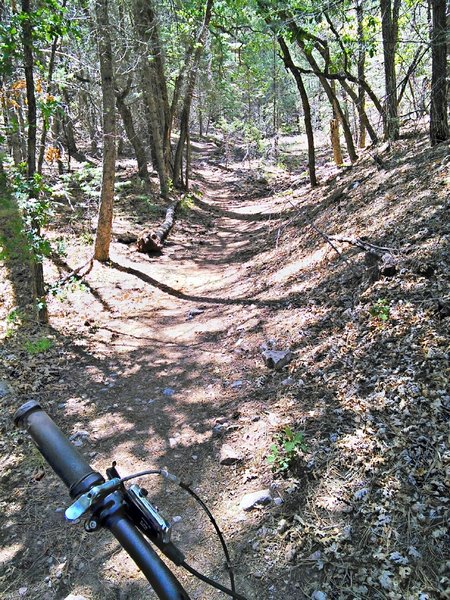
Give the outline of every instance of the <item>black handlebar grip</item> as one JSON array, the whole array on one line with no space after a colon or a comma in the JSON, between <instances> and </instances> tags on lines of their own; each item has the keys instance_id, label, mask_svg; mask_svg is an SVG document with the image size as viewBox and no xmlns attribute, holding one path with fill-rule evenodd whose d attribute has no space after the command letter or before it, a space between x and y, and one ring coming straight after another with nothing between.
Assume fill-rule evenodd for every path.
<instances>
[{"instance_id":1,"label":"black handlebar grip","mask_svg":"<svg viewBox=\"0 0 450 600\"><path fill-rule=\"evenodd\" d=\"M75 498L88 491L95 485L103 483L104 479L100 473L95 472L92 468L36 401L32 400L22 405L16 412L14 416L15 425L19 427L25 427L43 456L55 472L69 489L71 497Z\"/></svg>"}]
</instances>

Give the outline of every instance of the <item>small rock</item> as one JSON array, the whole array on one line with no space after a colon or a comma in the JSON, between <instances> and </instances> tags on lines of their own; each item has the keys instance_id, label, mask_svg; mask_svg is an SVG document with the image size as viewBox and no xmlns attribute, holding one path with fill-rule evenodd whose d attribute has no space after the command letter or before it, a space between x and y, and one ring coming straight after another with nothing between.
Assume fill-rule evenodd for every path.
<instances>
[{"instance_id":1,"label":"small rock","mask_svg":"<svg viewBox=\"0 0 450 600\"><path fill-rule=\"evenodd\" d=\"M264 361L267 367L272 369L279 370L288 364L292 360L293 356L291 351L287 350L278 350L280 351L272 350L264 350L262 354Z\"/></svg>"},{"instance_id":2,"label":"small rock","mask_svg":"<svg viewBox=\"0 0 450 600\"><path fill-rule=\"evenodd\" d=\"M84 438L89 436L89 432L88 432L84 430L80 430L76 432L69 437L69 440L73 442L79 438Z\"/></svg>"},{"instance_id":3,"label":"small rock","mask_svg":"<svg viewBox=\"0 0 450 600\"><path fill-rule=\"evenodd\" d=\"M166 396L170 396L174 395L175 391L173 388L167 387L168 388L164 388L162 393Z\"/></svg>"},{"instance_id":4,"label":"small rock","mask_svg":"<svg viewBox=\"0 0 450 600\"><path fill-rule=\"evenodd\" d=\"M259 506L267 505L271 503L272 499L270 489L265 489L250 493L245 494L241 500L240 504L240 508L245 511L251 510Z\"/></svg>"},{"instance_id":5,"label":"small rock","mask_svg":"<svg viewBox=\"0 0 450 600\"><path fill-rule=\"evenodd\" d=\"M9 384L5 381L0 380L0 398L2 398L10 394L11 394L12 390Z\"/></svg>"},{"instance_id":6,"label":"small rock","mask_svg":"<svg viewBox=\"0 0 450 600\"><path fill-rule=\"evenodd\" d=\"M216 424L226 424L228 420L227 417L220 417L216 419Z\"/></svg>"},{"instance_id":7,"label":"small rock","mask_svg":"<svg viewBox=\"0 0 450 600\"><path fill-rule=\"evenodd\" d=\"M295 382L294 378L290 377L289 377L285 379L281 382L281 385L286 386L294 385L295 383Z\"/></svg>"},{"instance_id":8,"label":"small rock","mask_svg":"<svg viewBox=\"0 0 450 600\"><path fill-rule=\"evenodd\" d=\"M278 524L276 530L277 532L281 534L285 532L286 532L289 527L289 524L287 520L285 519L281 519Z\"/></svg>"},{"instance_id":9,"label":"small rock","mask_svg":"<svg viewBox=\"0 0 450 600\"><path fill-rule=\"evenodd\" d=\"M220 436L226 431L226 427L225 424L224 424L219 423L214 426L212 431L214 436Z\"/></svg>"},{"instance_id":10,"label":"small rock","mask_svg":"<svg viewBox=\"0 0 450 600\"><path fill-rule=\"evenodd\" d=\"M205 312L203 309L199 308L192 308L188 313L187 320L190 321L195 317L204 313Z\"/></svg>"},{"instance_id":11,"label":"small rock","mask_svg":"<svg viewBox=\"0 0 450 600\"><path fill-rule=\"evenodd\" d=\"M87 598L81 595L70 594L63 599L66 600L87 600Z\"/></svg>"},{"instance_id":12,"label":"small rock","mask_svg":"<svg viewBox=\"0 0 450 600\"><path fill-rule=\"evenodd\" d=\"M242 387L244 383L242 380L238 380L231 383L230 387L234 389L237 388Z\"/></svg>"},{"instance_id":13,"label":"small rock","mask_svg":"<svg viewBox=\"0 0 450 600\"><path fill-rule=\"evenodd\" d=\"M19 588L18 592L21 597L26 595L28 591L28 588L26 587L23 587Z\"/></svg>"},{"instance_id":14,"label":"small rock","mask_svg":"<svg viewBox=\"0 0 450 600\"><path fill-rule=\"evenodd\" d=\"M297 552L296 548L295 548L294 544L290 544L286 547L285 552L285 560L288 562L293 562L295 559Z\"/></svg>"},{"instance_id":15,"label":"small rock","mask_svg":"<svg viewBox=\"0 0 450 600\"><path fill-rule=\"evenodd\" d=\"M169 437L169 445L171 449L175 448L176 447L178 443L176 438L171 437L170 439Z\"/></svg>"},{"instance_id":16,"label":"small rock","mask_svg":"<svg viewBox=\"0 0 450 600\"><path fill-rule=\"evenodd\" d=\"M327 594L321 591L315 590L317 591L314 591L311 597L311 600L327 600L328 597Z\"/></svg>"},{"instance_id":17,"label":"small rock","mask_svg":"<svg viewBox=\"0 0 450 600\"><path fill-rule=\"evenodd\" d=\"M231 446L227 444L223 444L220 451L219 463L225 466L229 466L235 464L243 459L236 450Z\"/></svg>"}]
</instances>

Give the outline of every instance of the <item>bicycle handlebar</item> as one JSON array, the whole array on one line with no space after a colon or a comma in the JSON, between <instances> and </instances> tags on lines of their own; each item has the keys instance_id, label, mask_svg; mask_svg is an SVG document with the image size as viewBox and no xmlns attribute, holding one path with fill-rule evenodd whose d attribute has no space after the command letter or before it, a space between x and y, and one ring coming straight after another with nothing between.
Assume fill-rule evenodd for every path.
<instances>
[{"instance_id":1,"label":"bicycle handlebar","mask_svg":"<svg viewBox=\"0 0 450 600\"><path fill-rule=\"evenodd\" d=\"M93 486L101 484L105 481L101 474L95 471L91 467L37 402L33 400L22 405L15 413L14 420L16 426L25 427L47 462L68 488L71 497L75 498L89 491ZM123 507L123 495L119 490L107 497L108 501L102 525L109 529L144 574L161 600L189 600L189 596L167 566L163 562L127 515Z\"/></svg>"},{"instance_id":2,"label":"bicycle handlebar","mask_svg":"<svg viewBox=\"0 0 450 600\"><path fill-rule=\"evenodd\" d=\"M86 492L95 485L103 483L104 479L100 473L94 471L91 467L42 408L38 402L32 400L22 405L16 412L14 416L15 425L25 427L45 459L59 477L69 489L70 497L75 498Z\"/></svg>"}]
</instances>

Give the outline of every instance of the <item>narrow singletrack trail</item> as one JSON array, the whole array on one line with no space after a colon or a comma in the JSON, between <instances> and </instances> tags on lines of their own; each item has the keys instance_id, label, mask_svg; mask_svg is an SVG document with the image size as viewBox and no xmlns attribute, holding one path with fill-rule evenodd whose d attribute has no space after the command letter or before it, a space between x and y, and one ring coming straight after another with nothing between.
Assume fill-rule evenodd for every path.
<instances>
[{"instance_id":1,"label":"narrow singletrack trail","mask_svg":"<svg viewBox=\"0 0 450 600\"><path fill-rule=\"evenodd\" d=\"M251 421L251 417L240 409L246 395L241 387L256 360L241 352L239 328L260 320L271 302L258 300L253 279L249 277L248 262L258 251L254 241L261 242L267 234L267 224L260 215L271 210L270 204L236 197L242 176L211 167L202 161L197 171L204 193L197 207L195 223L179 220L160 257L137 254L123 244L113 244L110 267L96 265L88 278L103 308L96 316L93 334L84 349L79 368L72 374L78 385L84 378L86 406L74 405L72 409L88 432L96 453L95 466L104 469L115 459L120 472L127 473L156 466L168 468L192 484L209 505L230 541L241 591L253 598L269 598L262 589L254 596L254 581L243 583L250 570L240 556L245 545L246 520L253 521L239 509L240 498L247 491L236 467L219 465L219 454L222 443L232 440L244 454L252 452L251 439L239 439L240 420ZM218 542L204 514L180 491L168 489L152 481L154 500L172 516L178 514L184 518L177 528L181 546L194 558L194 567L227 582ZM194 582L198 598L223 598L221 594ZM225 420L233 423L226 441L213 428ZM121 570L122 551L117 563L122 585L126 585L130 564ZM144 583L128 597L147 597Z\"/></svg>"}]
</instances>

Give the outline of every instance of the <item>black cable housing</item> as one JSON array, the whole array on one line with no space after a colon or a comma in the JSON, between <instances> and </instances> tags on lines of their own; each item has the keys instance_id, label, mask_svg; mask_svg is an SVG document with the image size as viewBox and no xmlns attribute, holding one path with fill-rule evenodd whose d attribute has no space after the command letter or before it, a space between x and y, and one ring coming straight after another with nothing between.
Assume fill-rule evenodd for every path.
<instances>
[{"instance_id":1,"label":"black cable housing","mask_svg":"<svg viewBox=\"0 0 450 600\"><path fill-rule=\"evenodd\" d=\"M229 574L231 587L231 591L236 594L234 575L228 550L223 536L212 514L206 505L201 499L188 485L181 481L179 483L180 487L189 493L200 505L204 510L208 516L219 538L225 556L227 569Z\"/></svg>"},{"instance_id":2,"label":"black cable housing","mask_svg":"<svg viewBox=\"0 0 450 600\"><path fill-rule=\"evenodd\" d=\"M215 581L209 578L197 571L191 566L184 562L180 566L199 579L203 581L209 585L219 590L237 600L247 600L247 598L236 592L229 589Z\"/></svg>"}]
</instances>

